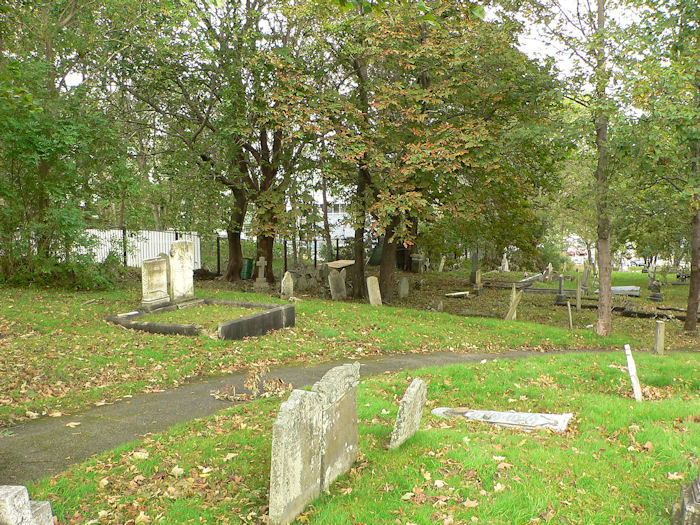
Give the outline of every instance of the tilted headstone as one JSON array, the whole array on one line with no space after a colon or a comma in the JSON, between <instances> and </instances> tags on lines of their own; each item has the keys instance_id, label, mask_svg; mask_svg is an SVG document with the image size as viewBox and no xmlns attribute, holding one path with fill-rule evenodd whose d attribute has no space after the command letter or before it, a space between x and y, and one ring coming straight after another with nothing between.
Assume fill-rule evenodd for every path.
<instances>
[{"instance_id":1,"label":"tilted headstone","mask_svg":"<svg viewBox=\"0 0 700 525\"><path fill-rule=\"evenodd\" d=\"M168 293L168 262L164 259L159 257L152 259L148 259L142 262L142 306L148 309L152 309L170 302L170 296Z\"/></svg>"},{"instance_id":2,"label":"tilted headstone","mask_svg":"<svg viewBox=\"0 0 700 525\"><path fill-rule=\"evenodd\" d=\"M640 384L637 373L636 366L635 362L632 355L630 345L625 344L624 347L627 363L628 372L633 389L634 398L638 402L642 402L642 394Z\"/></svg>"},{"instance_id":3,"label":"tilted headstone","mask_svg":"<svg viewBox=\"0 0 700 525\"><path fill-rule=\"evenodd\" d=\"M438 271L439 273L443 272L446 260L446 257L443 255L440 260Z\"/></svg>"},{"instance_id":4,"label":"tilted headstone","mask_svg":"<svg viewBox=\"0 0 700 525\"><path fill-rule=\"evenodd\" d=\"M30 501L28 492L26 487L22 486L16 486L0 485L0 525L53 525L54 521L50 503L46 501Z\"/></svg>"},{"instance_id":5,"label":"tilted headstone","mask_svg":"<svg viewBox=\"0 0 700 525\"><path fill-rule=\"evenodd\" d=\"M294 294L294 281L291 273L288 270L284 275L281 281L281 299L290 299Z\"/></svg>"},{"instance_id":6,"label":"tilted headstone","mask_svg":"<svg viewBox=\"0 0 700 525\"><path fill-rule=\"evenodd\" d=\"M425 382L419 378L415 378L406 390L401 400L398 412L388 447L392 449L396 448L413 436L419 428L427 396L427 388Z\"/></svg>"},{"instance_id":7,"label":"tilted headstone","mask_svg":"<svg viewBox=\"0 0 700 525\"><path fill-rule=\"evenodd\" d=\"M515 321L517 318L517 308L522 297L524 292L523 290L517 291L515 285L513 285L511 294L510 305L505 317L505 320Z\"/></svg>"},{"instance_id":8,"label":"tilted headstone","mask_svg":"<svg viewBox=\"0 0 700 525\"><path fill-rule=\"evenodd\" d=\"M357 459L359 451L357 411L357 387L360 376L360 364L356 362L332 368L325 374L321 380L312 386L312 392L322 395L323 415L320 449L321 477L320 485L322 490L328 490L332 482L339 476L347 472Z\"/></svg>"},{"instance_id":9,"label":"tilted headstone","mask_svg":"<svg viewBox=\"0 0 700 525\"><path fill-rule=\"evenodd\" d=\"M700 472L697 478L693 479L689 485L681 485L681 493L680 502L674 504L672 508L671 525L700 525Z\"/></svg>"},{"instance_id":10,"label":"tilted headstone","mask_svg":"<svg viewBox=\"0 0 700 525\"><path fill-rule=\"evenodd\" d=\"M382 301L380 289L378 280L376 276L371 276L367 278L367 287L370 305L375 306L382 306Z\"/></svg>"},{"instance_id":11,"label":"tilted headstone","mask_svg":"<svg viewBox=\"0 0 700 525\"><path fill-rule=\"evenodd\" d=\"M329 271L328 277L328 281L330 289L331 295L332 300L337 301L341 300L346 299L347 295L345 284L345 282L341 275L338 271L333 269Z\"/></svg>"},{"instance_id":12,"label":"tilted headstone","mask_svg":"<svg viewBox=\"0 0 700 525\"><path fill-rule=\"evenodd\" d=\"M399 278L398 287L398 297L401 299L408 297L409 293L409 279L404 276Z\"/></svg>"},{"instance_id":13,"label":"tilted headstone","mask_svg":"<svg viewBox=\"0 0 700 525\"><path fill-rule=\"evenodd\" d=\"M192 242L183 240L177 240L171 245L169 263L170 270L169 283L171 298L173 302L178 302L194 298L194 283L193 279L194 265L194 255Z\"/></svg>"},{"instance_id":14,"label":"tilted headstone","mask_svg":"<svg viewBox=\"0 0 700 525\"><path fill-rule=\"evenodd\" d=\"M294 390L287 401L281 405L273 427L270 475L269 510L269 523L275 525L291 523L297 515L303 511L306 504L319 495L321 488L321 445L323 425L323 414L324 398L320 393L298 390Z\"/></svg>"}]
</instances>

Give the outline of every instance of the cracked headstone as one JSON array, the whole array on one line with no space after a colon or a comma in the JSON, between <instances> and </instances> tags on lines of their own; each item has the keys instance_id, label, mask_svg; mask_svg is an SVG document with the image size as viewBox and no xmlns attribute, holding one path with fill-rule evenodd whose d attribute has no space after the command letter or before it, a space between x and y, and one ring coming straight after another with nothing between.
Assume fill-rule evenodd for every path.
<instances>
[{"instance_id":1,"label":"cracked headstone","mask_svg":"<svg viewBox=\"0 0 700 525\"><path fill-rule=\"evenodd\" d=\"M415 378L406 390L401 400L388 447L391 449L397 448L408 439L413 436L420 426L423 410L426 403L427 389L425 382L419 378Z\"/></svg>"}]
</instances>

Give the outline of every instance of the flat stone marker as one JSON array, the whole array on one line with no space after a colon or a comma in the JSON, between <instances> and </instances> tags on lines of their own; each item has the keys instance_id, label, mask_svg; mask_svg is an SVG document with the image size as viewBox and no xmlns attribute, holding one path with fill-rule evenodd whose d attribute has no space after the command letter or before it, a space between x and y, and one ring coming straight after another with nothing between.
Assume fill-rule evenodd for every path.
<instances>
[{"instance_id":1,"label":"flat stone marker","mask_svg":"<svg viewBox=\"0 0 700 525\"><path fill-rule=\"evenodd\" d=\"M519 428L528 431L540 429L549 429L555 432L565 432L573 413L559 414L537 413L506 412L482 410L473 410L468 408L458 407L459 408L439 407L432 410L432 414L438 417L449 419L457 417L463 417L467 419L484 422L506 427Z\"/></svg>"},{"instance_id":2,"label":"flat stone marker","mask_svg":"<svg viewBox=\"0 0 700 525\"><path fill-rule=\"evenodd\" d=\"M425 382L419 378L414 378L402 397L392 433L391 434L388 448L393 449L398 447L415 434L419 427L427 396L427 388Z\"/></svg>"},{"instance_id":3,"label":"flat stone marker","mask_svg":"<svg viewBox=\"0 0 700 525\"><path fill-rule=\"evenodd\" d=\"M282 403L273 427L270 479L269 506L269 524L278 525L291 523L309 502L320 494L321 482L321 441L323 422L323 397L320 393L298 390L294 390L287 401Z\"/></svg>"},{"instance_id":4,"label":"flat stone marker","mask_svg":"<svg viewBox=\"0 0 700 525\"><path fill-rule=\"evenodd\" d=\"M2 485L0 488L0 525L53 525L54 521L50 503L46 501L30 501L27 489L23 486L12 486Z\"/></svg>"},{"instance_id":5,"label":"flat stone marker","mask_svg":"<svg viewBox=\"0 0 700 525\"><path fill-rule=\"evenodd\" d=\"M528 283L536 281L539 281L543 279L543 275L542 273L538 273L538 274L533 275L520 280L518 283Z\"/></svg>"},{"instance_id":6,"label":"flat stone marker","mask_svg":"<svg viewBox=\"0 0 700 525\"><path fill-rule=\"evenodd\" d=\"M346 299L347 295L345 286L345 282L343 278L337 270L331 269L328 275L328 281L330 289L331 295L332 300L337 301L341 300Z\"/></svg>"},{"instance_id":7,"label":"flat stone marker","mask_svg":"<svg viewBox=\"0 0 700 525\"><path fill-rule=\"evenodd\" d=\"M357 459L359 450L357 411L357 387L360 376L360 364L356 362L332 368L325 374L321 380L312 386L312 391L322 396L323 414L320 448L320 485L322 490L328 490L332 482L339 476L348 471Z\"/></svg>"},{"instance_id":8,"label":"flat stone marker","mask_svg":"<svg viewBox=\"0 0 700 525\"><path fill-rule=\"evenodd\" d=\"M179 240L172 243L169 258L170 274L169 279L170 281L169 286L171 298L173 302L178 302L194 298L194 283L193 279L194 263L194 255L192 242L183 240Z\"/></svg>"},{"instance_id":9,"label":"flat stone marker","mask_svg":"<svg viewBox=\"0 0 700 525\"><path fill-rule=\"evenodd\" d=\"M168 262L164 259L159 257L152 259L148 259L142 262L142 305L148 309L152 309L170 302L170 296L168 293Z\"/></svg>"},{"instance_id":10,"label":"flat stone marker","mask_svg":"<svg viewBox=\"0 0 700 525\"><path fill-rule=\"evenodd\" d=\"M467 297L471 294L470 293L469 291L461 291L459 292L455 292L447 293L446 292L445 297L452 298L458 298Z\"/></svg>"},{"instance_id":11,"label":"flat stone marker","mask_svg":"<svg viewBox=\"0 0 700 525\"><path fill-rule=\"evenodd\" d=\"M287 271L284 275L281 281L281 299L290 299L294 294L294 283L293 278L291 273Z\"/></svg>"},{"instance_id":12,"label":"flat stone marker","mask_svg":"<svg viewBox=\"0 0 700 525\"><path fill-rule=\"evenodd\" d=\"M376 276L371 276L367 278L367 287L370 305L375 306L382 306L382 301L380 289L378 280Z\"/></svg>"},{"instance_id":13,"label":"flat stone marker","mask_svg":"<svg viewBox=\"0 0 700 525\"><path fill-rule=\"evenodd\" d=\"M672 510L671 525L700 525L700 473L697 478L693 480L687 485L681 485L681 493L680 502L674 504Z\"/></svg>"},{"instance_id":14,"label":"flat stone marker","mask_svg":"<svg viewBox=\"0 0 700 525\"><path fill-rule=\"evenodd\" d=\"M402 299L408 297L409 293L409 281L407 277L404 276L399 279L398 286L398 297Z\"/></svg>"}]
</instances>

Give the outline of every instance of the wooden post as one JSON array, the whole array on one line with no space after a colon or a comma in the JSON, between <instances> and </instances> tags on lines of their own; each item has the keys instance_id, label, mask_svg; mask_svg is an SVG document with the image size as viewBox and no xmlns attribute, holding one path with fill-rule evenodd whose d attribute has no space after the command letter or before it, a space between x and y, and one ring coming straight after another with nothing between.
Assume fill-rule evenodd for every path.
<instances>
[{"instance_id":1,"label":"wooden post","mask_svg":"<svg viewBox=\"0 0 700 525\"><path fill-rule=\"evenodd\" d=\"M576 293L576 311L579 312L581 311L581 294L582 296L581 276L577 274Z\"/></svg>"},{"instance_id":2,"label":"wooden post","mask_svg":"<svg viewBox=\"0 0 700 525\"><path fill-rule=\"evenodd\" d=\"M654 348L654 352L659 355L664 355L665 349L664 347L665 345L664 341L665 337L665 322L658 320L656 322L655 339Z\"/></svg>"},{"instance_id":3,"label":"wooden post","mask_svg":"<svg viewBox=\"0 0 700 525\"><path fill-rule=\"evenodd\" d=\"M572 318L570 301L567 301L568 320L569 328L570 331L573 330Z\"/></svg>"},{"instance_id":4,"label":"wooden post","mask_svg":"<svg viewBox=\"0 0 700 525\"><path fill-rule=\"evenodd\" d=\"M634 393L634 397L637 402L642 402L642 396L641 389L638 377L635 363L631 353L630 345L625 345L624 347L627 360L628 370Z\"/></svg>"}]
</instances>

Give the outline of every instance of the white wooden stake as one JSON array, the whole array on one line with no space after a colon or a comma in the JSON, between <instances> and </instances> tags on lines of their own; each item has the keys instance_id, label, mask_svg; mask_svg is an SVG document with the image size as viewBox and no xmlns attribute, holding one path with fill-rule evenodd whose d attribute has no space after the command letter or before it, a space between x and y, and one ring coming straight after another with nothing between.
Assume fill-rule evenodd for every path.
<instances>
[{"instance_id":1,"label":"white wooden stake","mask_svg":"<svg viewBox=\"0 0 700 525\"><path fill-rule=\"evenodd\" d=\"M628 344L624 346L627 362L628 370L634 393L634 397L637 402L642 402L642 395L639 380L637 375L636 366L632 355L630 346Z\"/></svg>"}]
</instances>

